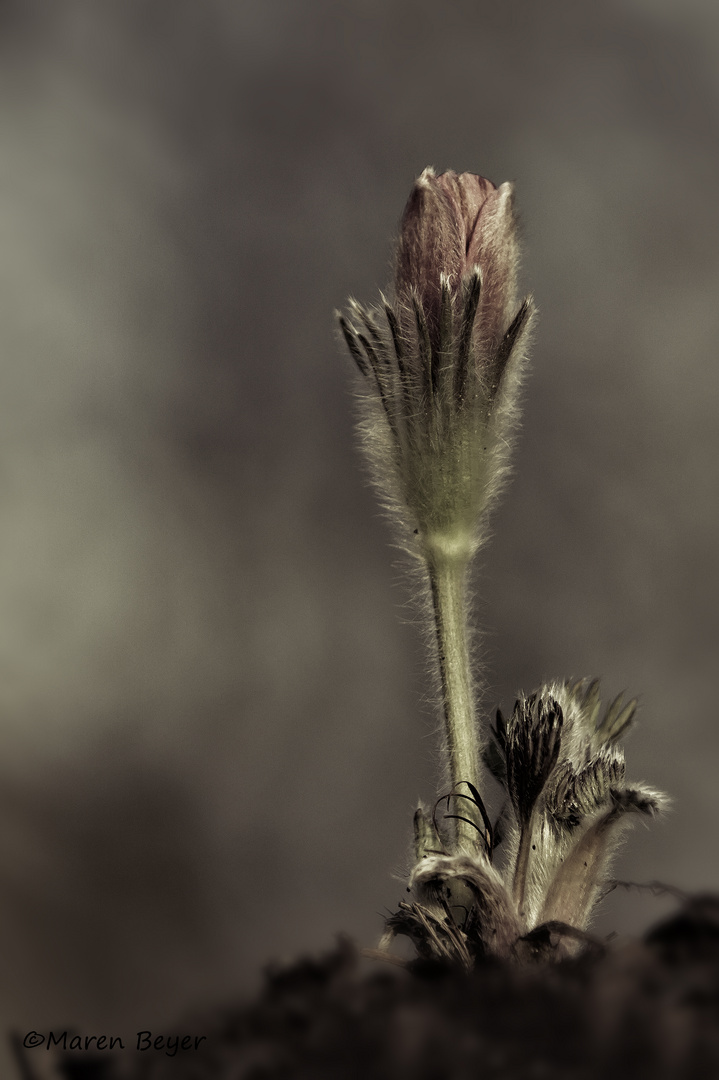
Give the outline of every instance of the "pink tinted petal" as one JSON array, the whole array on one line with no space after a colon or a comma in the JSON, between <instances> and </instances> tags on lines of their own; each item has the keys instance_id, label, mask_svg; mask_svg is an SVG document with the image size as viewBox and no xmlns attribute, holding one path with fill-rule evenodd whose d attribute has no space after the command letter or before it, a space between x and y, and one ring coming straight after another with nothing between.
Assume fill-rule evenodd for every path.
<instances>
[{"instance_id":1,"label":"pink tinted petal","mask_svg":"<svg viewBox=\"0 0 719 1080\"><path fill-rule=\"evenodd\" d=\"M496 190L495 185L490 181L476 174L464 173L457 176L457 185L458 195L461 201L463 219L465 223L465 251L468 255L476 231L481 212L487 200ZM468 262L467 269L471 269L472 264Z\"/></svg>"},{"instance_id":2,"label":"pink tinted petal","mask_svg":"<svg viewBox=\"0 0 719 1080\"><path fill-rule=\"evenodd\" d=\"M451 202L457 219L457 225L465 257L462 274L472 267L466 265L466 254L476 227L481 209L489 194L497 189L492 182L475 174L466 173L458 174L451 170L437 177L437 182L441 185Z\"/></svg>"},{"instance_id":3,"label":"pink tinted petal","mask_svg":"<svg viewBox=\"0 0 719 1080\"><path fill-rule=\"evenodd\" d=\"M505 183L495 192L489 195L481 210L467 258L481 269L483 286L477 327L482 326L482 337L495 338L503 332L515 306L518 248L513 208L513 192L511 184Z\"/></svg>"},{"instance_id":4,"label":"pink tinted petal","mask_svg":"<svg viewBox=\"0 0 719 1080\"><path fill-rule=\"evenodd\" d=\"M430 170L426 170L415 183L402 217L397 255L395 287L398 295L406 294L413 289L418 291L431 320L437 313L440 293L440 275L445 273L458 281L461 276L464 260L462 223L453 200L440 180Z\"/></svg>"}]
</instances>

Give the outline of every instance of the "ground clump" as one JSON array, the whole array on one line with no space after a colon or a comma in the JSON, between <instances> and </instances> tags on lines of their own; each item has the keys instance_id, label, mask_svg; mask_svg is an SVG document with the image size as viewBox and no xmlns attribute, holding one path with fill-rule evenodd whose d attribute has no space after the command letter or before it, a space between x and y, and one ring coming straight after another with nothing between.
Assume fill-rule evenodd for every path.
<instances>
[{"instance_id":1,"label":"ground clump","mask_svg":"<svg viewBox=\"0 0 719 1080\"><path fill-rule=\"evenodd\" d=\"M254 1002L193 1018L191 1027L208 1035L199 1052L174 1056L103 1057L92 1066L68 1053L58 1063L63 1077L90 1080L357 1080L601 1080L708 1080L719 1075L719 895L694 898L639 940L590 948L570 960L514 963L493 959L481 960L470 974L436 962L414 961L405 969L363 959L354 944L342 938L330 953L267 972L264 987Z\"/></svg>"}]
</instances>

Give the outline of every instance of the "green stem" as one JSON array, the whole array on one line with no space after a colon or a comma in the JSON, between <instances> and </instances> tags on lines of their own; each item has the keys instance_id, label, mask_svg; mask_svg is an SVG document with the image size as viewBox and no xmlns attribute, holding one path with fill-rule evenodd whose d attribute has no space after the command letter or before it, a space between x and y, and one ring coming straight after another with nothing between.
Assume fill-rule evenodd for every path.
<instances>
[{"instance_id":1,"label":"green stem","mask_svg":"<svg viewBox=\"0 0 719 1080\"><path fill-rule=\"evenodd\" d=\"M440 554L433 558L427 559L435 619L446 731L447 748L452 789L470 794L466 786L459 787L462 781L468 781L479 788L479 748L475 718L474 699L468 648L466 594L467 559ZM477 849L479 832L466 822L457 819L455 836L458 848ZM466 817L475 818L470 803L462 799L460 812Z\"/></svg>"}]
</instances>

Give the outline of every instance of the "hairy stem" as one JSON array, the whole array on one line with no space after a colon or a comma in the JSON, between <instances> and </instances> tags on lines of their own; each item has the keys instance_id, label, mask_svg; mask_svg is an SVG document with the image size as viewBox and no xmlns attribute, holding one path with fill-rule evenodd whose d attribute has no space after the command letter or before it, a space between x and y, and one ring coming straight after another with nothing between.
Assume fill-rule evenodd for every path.
<instances>
[{"instance_id":1,"label":"hairy stem","mask_svg":"<svg viewBox=\"0 0 719 1080\"><path fill-rule=\"evenodd\" d=\"M525 916L524 908L532 835L532 815L528 821L522 821L520 829L520 838L515 867L513 883L513 897L521 919Z\"/></svg>"},{"instance_id":2,"label":"hairy stem","mask_svg":"<svg viewBox=\"0 0 719 1080\"><path fill-rule=\"evenodd\" d=\"M467 558L439 554L427 559L434 611L443 699L448 760L452 789L456 790L464 780L478 787L479 751L468 646L466 596ZM455 820L457 848L476 849L479 833L471 824L461 820ZM471 804L461 810L464 816L474 818L475 814L468 809Z\"/></svg>"}]
</instances>

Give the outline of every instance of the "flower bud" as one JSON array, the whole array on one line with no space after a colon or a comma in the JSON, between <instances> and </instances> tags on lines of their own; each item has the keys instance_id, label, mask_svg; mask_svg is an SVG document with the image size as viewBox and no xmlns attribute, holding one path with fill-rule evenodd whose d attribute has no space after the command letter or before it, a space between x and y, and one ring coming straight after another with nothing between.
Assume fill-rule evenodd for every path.
<instances>
[{"instance_id":1,"label":"flower bud","mask_svg":"<svg viewBox=\"0 0 719 1080\"><path fill-rule=\"evenodd\" d=\"M563 721L563 711L557 700L553 696L536 693L527 698L521 697L517 702L507 729L506 743L507 781L508 791L518 819L523 825L529 822L535 805L556 765L560 752Z\"/></svg>"},{"instance_id":2,"label":"flower bud","mask_svg":"<svg viewBox=\"0 0 719 1080\"><path fill-rule=\"evenodd\" d=\"M403 214L396 262L395 293L399 305L408 307L407 300L415 292L425 315L433 348L440 349L442 281L447 279L452 297L459 296L462 281L478 269L481 283L481 297L473 331L488 345L496 345L514 311L516 283L517 244L510 183L504 183L498 188L489 180L475 174L450 171L437 175L428 167L416 181Z\"/></svg>"},{"instance_id":3,"label":"flower bud","mask_svg":"<svg viewBox=\"0 0 719 1080\"><path fill-rule=\"evenodd\" d=\"M393 302L371 307L351 301L349 315L338 318L344 340L364 379L362 434L375 477L389 508L402 527L406 549L427 562L446 557L464 563L482 544L487 510L496 497L506 477L533 307L529 297L516 309L516 274L518 250L510 184L496 185L475 174L447 172L438 176L427 168L414 185L402 219L396 258Z\"/></svg>"}]
</instances>

